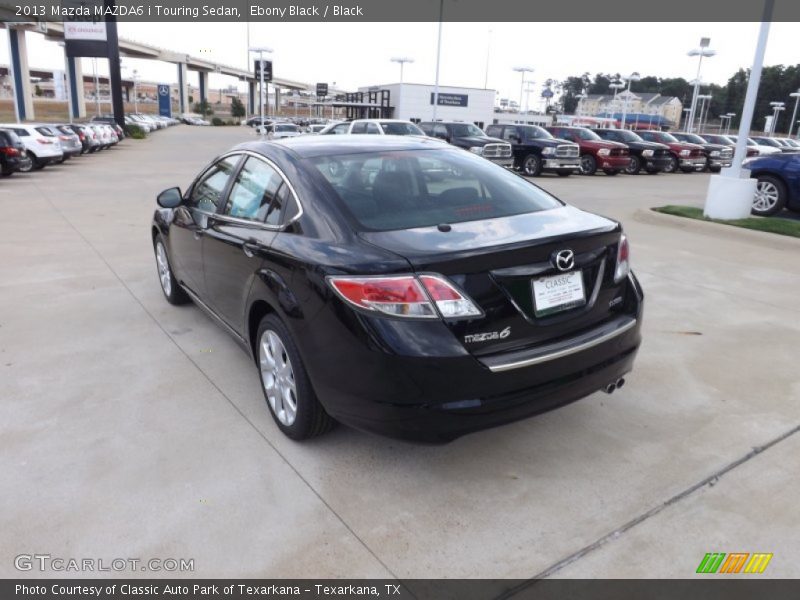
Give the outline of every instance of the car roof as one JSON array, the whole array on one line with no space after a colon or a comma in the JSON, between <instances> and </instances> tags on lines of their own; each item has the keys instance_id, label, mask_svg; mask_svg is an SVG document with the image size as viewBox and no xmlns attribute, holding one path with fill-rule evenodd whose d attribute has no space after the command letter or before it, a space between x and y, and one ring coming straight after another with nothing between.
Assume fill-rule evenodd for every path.
<instances>
[{"instance_id":1,"label":"car roof","mask_svg":"<svg viewBox=\"0 0 800 600\"><path fill-rule=\"evenodd\" d=\"M323 156L378 152L411 150L428 150L448 148L453 148L439 140L420 136L389 136L361 135L335 136L300 136L267 142L247 142L236 146L233 150L248 150L262 154L269 154L270 147L276 147L290 150L295 154L303 158L307 158Z\"/></svg>"}]
</instances>

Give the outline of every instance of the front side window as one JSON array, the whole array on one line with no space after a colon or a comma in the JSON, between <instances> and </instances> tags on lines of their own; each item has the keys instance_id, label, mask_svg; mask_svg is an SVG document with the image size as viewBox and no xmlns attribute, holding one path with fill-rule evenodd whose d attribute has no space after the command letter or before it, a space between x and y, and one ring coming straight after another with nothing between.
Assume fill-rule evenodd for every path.
<instances>
[{"instance_id":1,"label":"front side window","mask_svg":"<svg viewBox=\"0 0 800 600\"><path fill-rule=\"evenodd\" d=\"M358 229L380 231L428 227L443 223L454 223L490 219L545 210L561 206L560 202L533 184L477 156L459 150L438 149L392 152L369 152L331 157L306 158L327 180L346 213L353 217Z\"/></svg>"},{"instance_id":2,"label":"front side window","mask_svg":"<svg viewBox=\"0 0 800 600\"><path fill-rule=\"evenodd\" d=\"M233 155L225 158L215 164L205 172L193 187L188 205L202 211L209 212L216 212L219 202L240 157L239 155Z\"/></svg>"},{"instance_id":3,"label":"front side window","mask_svg":"<svg viewBox=\"0 0 800 600\"><path fill-rule=\"evenodd\" d=\"M503 139L507 141L517 141L519 138L518 130L514 127L506 127L503 132Z\"/></svg>"},{"instance_id":4,"label":"front side window","mask_svg":"<svg viewBox=\"0 0 800 600\"><path fill-rule=\"evenodd\" d=\"M376 135L380 135L380 131L378 127L375 123L369 121L366 125L366 133L369 134Z\"/></svg>"},{"instance_id":5,"label":"front side window","mask_svg":"<svg viewBox=\"0 0 800 600\"><path fill-rule=\"evenodd\" d=\"M249 157L239 172L226 202L223 213L232 217L261 222L268 222L267 218L278 190L283 182L277 171L265 162L253 157Z\"/></svg>"},{"instance_id":6,"label":"front side window","mask_svg":"<svg viewBox=\"0 0 800 600\"><path fill-rule=\"evenodd\" d=\"M483 131L476 126L472 124L468 124L455 124L451 126L453 133L454 137L485 137Z\"/></svg>"},{"instance_id":7,"label":"front side window","mask_svg":"<svg viewBox=\"0 0 800 600\"><path fill-rule=\"evenodd\" d=\"M357 122L353 124L351 132L353 134L362 134L366 133L366 123L364 122Z\"/></svg>"}]
</instances>

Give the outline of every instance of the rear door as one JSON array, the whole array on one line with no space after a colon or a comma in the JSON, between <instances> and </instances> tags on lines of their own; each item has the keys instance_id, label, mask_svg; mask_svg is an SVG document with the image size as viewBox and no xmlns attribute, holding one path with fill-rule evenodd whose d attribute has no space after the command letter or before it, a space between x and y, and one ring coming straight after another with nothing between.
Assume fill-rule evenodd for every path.
<instances>
[{"instance_id":1,"label":"rear door","mask_svg":"<svg viewBox=\"0 0 800 600\"><path fill-rule=\"evenodd\" d=\"M250 287L283 220L287 190L281 175L271 163L264 159L248 155L236 176L219 214L210 217L210 224L204 240L203 256L206 290L209 303L219 315L238 332L243 332L244 311Z\"/></svg>"}]
</instances>

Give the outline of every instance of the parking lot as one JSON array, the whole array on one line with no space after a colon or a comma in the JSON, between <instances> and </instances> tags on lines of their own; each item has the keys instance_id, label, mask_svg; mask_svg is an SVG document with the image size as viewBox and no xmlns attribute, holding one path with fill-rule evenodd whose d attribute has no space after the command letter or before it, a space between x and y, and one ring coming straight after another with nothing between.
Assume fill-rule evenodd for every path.
<instances>
[{"instance_id":1,"label":"parking lot","mask_svg":"<svg viewBox=\"0 0 800 600\"><path fill-rule=\"evenodd\" d=\"M251 360L220 327L194 306L174 307L164 301L155 270L149 227L157 192L173 185L184 187L215 154L253 136L250 128L179 126L144 140L126 140L110 151L0 181L0 398L0 447L4 493L0 497L0 575L18 578L13 558L21 552L67 557L193 558L198 577L385 577L390 578L691 577L706 552L774 552L766 577L799 577L797 522L797 474L800 469L800 384L797 375L797 341L800 337L800 241L653 214L647 208L667 204L702 204L709 176L705 174L539 177L536 182L570 203L623 221L631 242L633 267L646 291L644 341L625 388L611 395L598 393L556 411L439 446L411 445L342 428L302 444L283 437L268 413Z\"/></svg>"}]
</instances>

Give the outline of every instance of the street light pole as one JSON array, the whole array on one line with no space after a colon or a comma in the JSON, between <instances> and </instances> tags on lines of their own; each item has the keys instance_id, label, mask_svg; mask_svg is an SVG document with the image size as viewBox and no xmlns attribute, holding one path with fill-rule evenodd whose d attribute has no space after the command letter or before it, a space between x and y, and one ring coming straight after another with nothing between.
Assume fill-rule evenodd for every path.
<instances>
[{"instance_id":1,"label":"street light pole","mask_svg":"<svg viewBox=\"0 0 800 600\"><path fill-rule=\"evenodd\" d=\"M717 53L709 48L710 38L701 38L700 43L700 47L692 50L687 53L688 56L699 56L697 73L694 84L693 96L690 111L690 115L687 130L690 134L693 130L700 83L700 74L703 56L712 57Z\"/></svg>"},{"instance_id":2,"label":"street light pole","mask_svg":"<svg viewBox=\"0 0 800 600\"><path fill-rule=\"evenodd\" d=\"M701 105L699 113L698 124L698 132L701 133L703 129L704 115L707 117L707 111L710 106L710 100L712 96L707 94L705 95L698 95L698 100L701 100ZM707 100L709 101L707 107Z\"/></svg>"},{"instance_id":3,"label":"street light pole","mask_svg":"<svg viewBox=\"0 0 800 600\"><path fill-rule=\"evenodd\" d=\"M436 61L435 84L433 103L433 116L432 120L436 122L437 116L437 112L439 97L439 84L440 62L442 35L443 9L443 0L440 0L438 32L437 51Z\"/></svg>"},{"instance_id":4,"label":"street light pole","mask_svg":"<svg viewBox=\"0 0 800 600\"><path fill-rule=\"evenodd\" d=\"M633 72L627 79L628 83L627 86L627 90L628 94L626 95L625 100L623 104L622 123L622 128L625 129L626 127L627 113L629 97L631 93L631 83L634 81L639 81L641 78L638 72Z\"/></svg>"},{"instance_id":5,"label":"street light pole","mask_svg":"<svg viewBox=\"0 0 800 600\"><path fill-rule=\"evenodd\" d=\"M135 113L138 113L138 101L137 78L138 72L135 68L132 72L132 76L134 89L134 105Z\"/></svg>"},{"instance_id":6,"label":"street light pole","mask_svg":"<svg viewBox=\"0 0 800 600\"><path fill-rule=\"evenodd\" d=\"M798 103L800 103L800 88L798 91L790 94L790 96L796 99L788 133L788 137L791 138L793 127L795 123L798 109Z\"/></svg>"},{"instance_id":7,"label":"street light pole","mask_svg":"<svg viewBox=\"0 0 800 600\"><path fill-rule=\"evenodd\" d=\"M525 74L528 72L532 72L535 70L526 66L522 66L520 67L514 67L513 70L521 73L520 98L518 108L520 115L522 111L523 98L523 94L525 82Z\"/></svg>"},{"instance_id":8,"label":"street light pole","mask_svg":"<svg viewBox=\"0 0 800 600\"><path fill-rule=\"evenodd\" d=\"M614 80L609 84L609 88L614 89L614 94L612 102L612 116L616 112L617 108L617 94L618 90L624 88L625 84L618 80Z\"/></svg>"},{"instance_id":9,"label":"street light pole","mask_svg":"<svg viewBox=\"0 0 800 600\"><path fill-rule=\"evenodd\" d=\"M779 102L771 102L770 105L773 109L773 117L769 133L770 135L774 135L776 130L777 122L780 111L785 110L785 106L784 102Z\"/></svg>"},{"instance_id":10,"label":"street light pole","mask_svg":"<svg viewBox=\"0 0 800 600\"><path fill-rule=\"evenodd\" d=\"M260 85L259 90L260 112L260 124L262 137L266 134L265 117L264 81L264 62L263 53L272 53L272 49L267 47L251 47L249 52L258 53L259 65Z\"/></svg>"}]
</instances>

